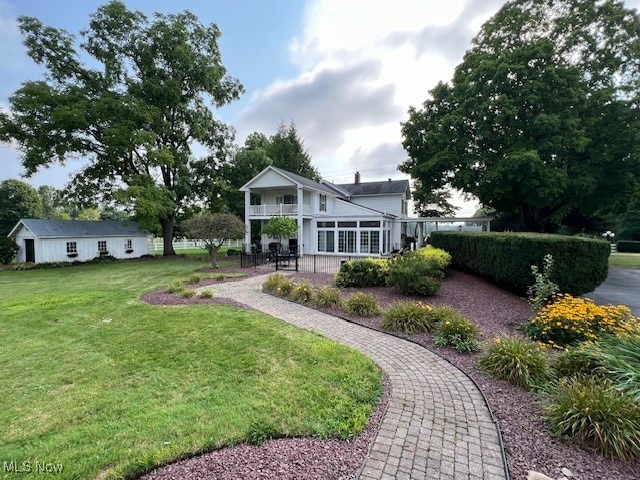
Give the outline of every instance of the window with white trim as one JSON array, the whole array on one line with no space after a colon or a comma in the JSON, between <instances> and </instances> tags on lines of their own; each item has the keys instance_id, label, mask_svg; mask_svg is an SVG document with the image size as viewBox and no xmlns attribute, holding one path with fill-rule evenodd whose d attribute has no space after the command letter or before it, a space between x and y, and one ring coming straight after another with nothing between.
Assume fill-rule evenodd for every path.
<instances>
[{"instance_id":1,"label":"window with white trim","mask_svg":"<svg viewBox=\"0 0 640 480\"><path fill-rule=\"evenodd\" d=\"M103 240L99 240L101 241L98 241L98 250L99 254L106 254L108 253L107 246L107 242Z\"/></svg>"},{"instance_id":2,"label":"window with white trim","mask_svg":"<svg viewBox=\"0 0 640 480\"><path fill-rule=\"evenodd\" d=\"M338 251L341 253L356 253L356 237L357 231L353 230L338 231Z\"/></svg>"},{"instance_id":3,"label":"window with white trim","mask_svg":"<svg viewBox=\"0 0 640 480\"><path fill-rule=\"evenodd\" d=\"M66 251L68 255L77 255L77 243L75 242L66 242Z\"/></svg>"},{"instance_id":4,"label":"window with white trim","mask_svg":"<svg viewBox=\"0 0 640 480\"><path fill-rule=\"evenodd\" d=\"M322 194L320 194L319 197L319 211L327 212L327 196Z\"/></svg>"},{"instance_id":5,"label":"window with white trim","mask_svg":"<svg viewBox=\"0 0 640 480\"><path fill-rule=\"evenodd\" d=\"M285 204L290 205L297 204L298 200L297 199L297 195L279 195L281 196L276 196L276 204L280 205L281 204Z\"/></svg>"},{"instance_id":6,"label":"window with white trim","mask_svg":"<svg viewBox=\"0 0 640 480\"><path fill-rule=\"evenodd\" d=\"M132 243L132 239L126 239L125 242L125 246L124 244L125 250L133 250Z\"/></svg>"}]
</instances>

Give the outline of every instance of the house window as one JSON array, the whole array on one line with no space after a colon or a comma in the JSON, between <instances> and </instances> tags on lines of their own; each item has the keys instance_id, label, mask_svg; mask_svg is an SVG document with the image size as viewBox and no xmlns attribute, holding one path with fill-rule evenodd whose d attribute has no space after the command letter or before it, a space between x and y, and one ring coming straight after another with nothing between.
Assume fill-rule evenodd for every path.
<instances>
[{"instance_id":1,"label":"house window","mask_svg":"<svg viewBox=\"0 0 640 480\"><path fill-rule=\"evenodd\" d=\"M66 242L66 249L67 255L77 255L77 243L75 242Z\"/></svg>"},{"instance_id":2,"label":"house window","mask_svg":"<svg viewBox=\"0 0 640 480\"><path fill-rule=\"evenodd\" d=\"M325 231L318 231L318 252L328 252L332 253L335 252L335 238L333 230L329 230Z\"/></svg>"},{"instance_id":3,"label":"house window","mask_svg":"<svg viewBox=\"0 0 640 480\"><path fill-rule=\"evenodd\" d=\"M99 254L106 254L108 253L107 246L107 242L103 240L99 241L98 242L98 250Z\"/></svg>"},{"instance_id":4,"label":"house window","mask_svg":"<svg viewBox=\"0 0 640 480\"><path fill-rule=\"evenodd\" d=\"M338 246L338 251L341 253L356 253L356 230L347 230L345 231L339 231Z\"/></svg>"},{"instance_id":5,"label":"house window","mask_svg":"<svg viewBox=\"0 0 640 480\"><path fill-rule=\"evenodd\" d=\"M282 195L280 196L276 196L276 204L285 204L290 205L297 204L297 195Z\"/></svg>"},{"instance_id":6,"label":"house window","mask_svg":"<svg viewBox=\"0 0 640 480\"><path fill-rule=\"evenodd\" d=\"M327 227L334 228L335 226L335 222L331 221L326 221L328 222L318 222L317 224L318 228L329 228Z\"/></svg>"},{"instance_id":7,"label":"house window","mask_svg":"<svg viewBox=\"0 0 640 480\"><path fill-rule=\"evenodd\" d=\"M319 201L319 210L325 212L327 211L327 196L322 194L320 194Z\"/></svg>"},{"instance_id":8,"label":"house window","mask_svg":"<svg viewBox=\"0 0 640 480\"><path fill-rule=\"evenodd\" d=\"M380 227L380 221L360 221L360 227Z\"/></svg>"},{"instance_id":9,"label":"house window","mask_svg":"<svg viewBox=\"0 0 640 480\"><path fill-rule=\"evenodd\" d=\"M360 231L360 253L364 253L379 254L380 252L380 233L378 229L373 231Z\"/></svg>"},{"instance_id":10,"label":"house window","mask_svg":"<svg viewBox=\"0 0 640 480\"><path fill-rule=\"evenodd\" d=\"M357 227L357 222L355 221L341 221L343 222L338 222L338 227L346 228L350 228Z\"/></svg>"}]
</instances>

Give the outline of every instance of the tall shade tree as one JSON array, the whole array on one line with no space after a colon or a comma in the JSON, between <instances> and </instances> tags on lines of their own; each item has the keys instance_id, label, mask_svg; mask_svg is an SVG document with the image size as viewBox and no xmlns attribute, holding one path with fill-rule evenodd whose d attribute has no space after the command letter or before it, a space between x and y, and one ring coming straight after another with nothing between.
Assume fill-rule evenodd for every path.
<instances>
[{"instance_id":1,"label":"tall shade tree","mask_svg":"<svg viewBox=\"0 0 640 480\"><path fill-rule=\"evenodd\" d=\"M186 236L190 238L203 240L206 248L211 255L213 268L218 268L217 257L217 253L220 248L227 240L243 238L246 230L244 222L234 215L223 213L215 213L213 214L203 214L197 215L181 222L182 229Z\"/></svg>"},{"instance_id":2,"label":"tall shade tree","mask_svg":"<svg viewBox=\"0 0 640 480\"><path fill-rule=\"evenodd\" d=\"M9 179L0 183L0 237L7 236L21 218L41 218L43 214L42 201L36 189L30 185L22 181L14 179Z\"/></svg>"},{"instance_id":3,"label":"tall shade tree","mask_svg":"<svg viewBox=\"0 0 640 480\"><path fill-rule=\"evenodd\" d=\"M408 121L402 125L403 144L410 158L399 168L417 181L418 197L453 187L478 197L481 203L511 219L511 228L537 231L554 229L559 223L624 210L629 199L638 194L640 132L638 86L640 66L640 31L638 17L617 0L512 0L483 26L471 49L456 70L451 84L438 83L421 109L410 108Z\"/></svg>"},{"instance_id":4,"label":"tall shade tree","mask_svg":"<svg viewBox=\"0 0 640 480\"><path fill-rule=\"evenodd\" d=\"M320 176L318 172L311 163L311 158L296 128L295 124L292 121L288 127L283 123L280 124L277 131L270 139L267 149L267 155L272 161L273 166L286 170L316 181L320 181Z\"/></svg>"},{"instance_id":5,"label":"tall shade tree","mask_svg":"<svg viewBox=\"0 0 640 480\"><path fill-rule=\"evenodd\" d=\"M140 207L139 218L145 226L159 222L163 234L165 255L173 254L172 234L176 213L189 204L194 194L191 187L193 168L190 158L192 142L198 142L214 152L223 149L232 138L232 130L215 118L209 106L220 107L237 99L242 92L241 83L228 75L222 62L218 46L220 31L216 25L204 25L189 11L169 15L156 13L151 21L140 12L129 10L121 1L111 1L97 10L91 17L88 29L80 33L84 41L79 47L92 60L86 65L82 63L73 36L61 29L45 26L34 17L19 17L19 24L29 56L47 71L46 80L25 82L10 98L11 113L0 115L0 141L18 141L23 150L22 164L28 176L55 162L64 163L73 158L82 157L88 161L74 179L70 190L79 198L90 199L93 205L98 197L109 199L120 191L119 199Z\"/></svg>"}]
</instances>

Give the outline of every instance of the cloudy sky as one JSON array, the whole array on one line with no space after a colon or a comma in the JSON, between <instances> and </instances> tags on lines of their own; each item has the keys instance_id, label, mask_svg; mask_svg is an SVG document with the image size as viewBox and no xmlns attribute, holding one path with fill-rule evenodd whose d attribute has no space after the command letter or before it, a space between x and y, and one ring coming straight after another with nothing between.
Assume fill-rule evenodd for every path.
<instances>
[{"instance_id":1,"label":"cloudy sky","mask_svg":"<svg viewBox=\"0 0 640 480\"><path fill-rule=\"evenodd\" d=\"M168 13L188 9L197 15L202 23L217 23L222 33L220 44L223 61L230 74L238 78L247 90L241 100L218 111L217 116L237 130L237 143L243 143L247 134L257 131L272 135L280 122L294 121L315 165L325 179L339 183L352 181L354 172L359 170L363 181L406 178L395 167L407 157L401 145L400 122L406 120L409 106L419 106L426 98L429 90L439 81L448 81L481 25L499 9L505 0L347 0L236 0L154 0L124 0L128 7L150 15L155 11ZM26 55L16 21L19 15L35 16L45 24L61 28L76 34L87 26L89 16L105 1L87 0L0 0L0 108L7 108L9 96L26 80L41 78L42 72ZM26 181L36 186L47 184L61 188L78 164L70 163L67 168L55 167L44 170ZM0 144L0 180L21 177L18 149ZM471 215L475 208L474 203L458 201L462 208L457 215ZM640 0L626 0L627 7L639 8Z\"/></svg>"}]
</instances>

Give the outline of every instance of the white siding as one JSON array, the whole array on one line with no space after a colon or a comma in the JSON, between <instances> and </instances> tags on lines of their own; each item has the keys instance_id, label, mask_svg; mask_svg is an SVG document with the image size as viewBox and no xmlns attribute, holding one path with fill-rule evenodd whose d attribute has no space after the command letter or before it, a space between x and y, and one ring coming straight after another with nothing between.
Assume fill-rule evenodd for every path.
<instances>
[{"instance_id":1,"label":"white siding","mask_svg":"<svg viewBox=\"0 0 640 480\"><path fill-rule=\"evenodd\" d=\"M296 186L295 182L289 180L283 177L283 176L272 170L267 170L264 174L260 176L256 179L251 182L249 186L251 189L262 188L285 187L285 186L294 187Z\"/></svg>"},{"instance_id":2,"label":"white siding","mask_svg":"<svg viewBox=\"0 0 640 480\"><path fill-rule=\"evenodd\" d=\"M353 202L379 211L394 215L398 217L402 217L402 201L404 201L404 195L380 195L378 196L360 196L352 198Z\"/></svg>"},{"instance_id":3,"label":"white siding","mask_svg":"<svg viewBox=\"0 0 640 480\"><path fill-rule=\"evenodd\" d=\"M83 262L91 260L99 256L98 241L106 241L108 254L119 259L138 258L148 253L148 241L146 236L142 237L99 237L77 238L51 238L35 239L35 263L77 261ZM16 242L20 247L18 254L18 262L26 261L25 255L24 238L34 238L22 234L27 230L23 228L16 238ZM67 242L76 242L77 256L72 258L67 255ZM132 239L132 253L125 253L125 243L126 239Z\"/></svg>"}]
</instances>

